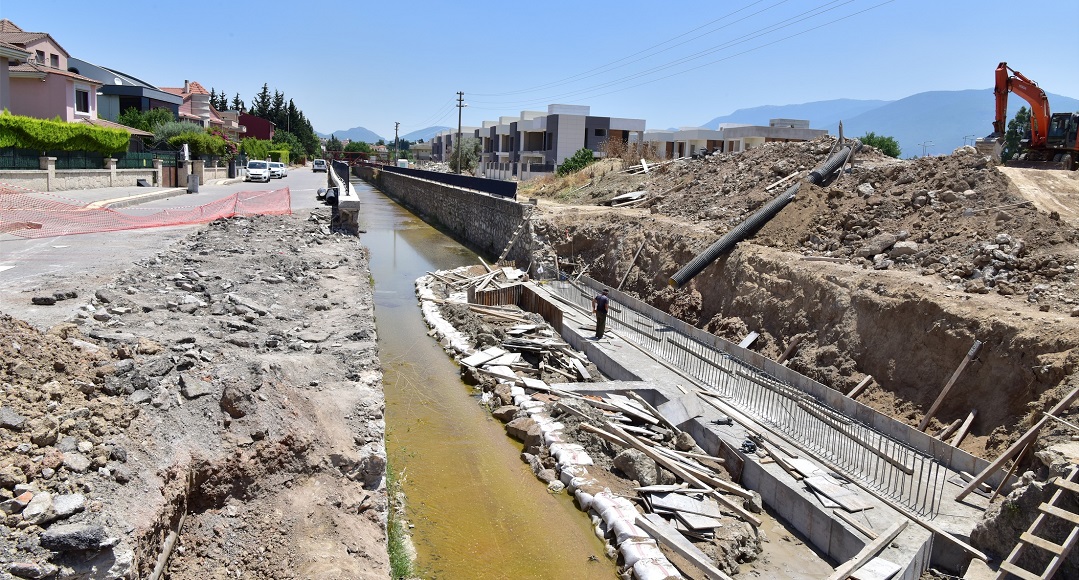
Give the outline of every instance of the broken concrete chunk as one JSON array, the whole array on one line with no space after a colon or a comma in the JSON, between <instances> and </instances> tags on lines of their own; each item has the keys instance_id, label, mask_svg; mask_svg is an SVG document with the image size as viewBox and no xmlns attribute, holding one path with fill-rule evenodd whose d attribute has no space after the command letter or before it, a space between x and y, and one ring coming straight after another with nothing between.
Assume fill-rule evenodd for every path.
<instances>
[{"instance_id":1,"label":"broken concrete chunk","mask_svg":"<svg viewBox=\"0 0 1079 580\"><path fill-rule=\"evenodd\" d=\"M855 252L856 256L868 258L885 252L897 243L897 236L885 233L886 234L880 234L867 241L864 245Z\"/></svg>"},{"instance_id":2,"label":"broken concrete chunk","mask_svg":"<svg viewBox=\"0 0 1079 580\"><path fill-rule=\"evenodd\" d=\"M84 495L80 494L66 494L53 497L52 509L56 517L60 519L69 517L74 514L83 511L86 505L86 500Z\"/></svg>"},{"instance_id":3,"label":"broken concrete chunk","mask_svg":"<svg viewBox=\"0 0 1079 580\"><path fill-rule=\"evenodd\" d=\"M180 373L181 394L185 397L191 399L211 394L215 391L212 384L188 373Z\"/></svg>"},{"instance_id":4,"label":"broken concrete chunk","mask_svg":"<svg viewBox=\"0 0 1079 580\"><path fill-rule=\"evenodd\" d=\"M78 524L60 524L49 527L40 537L40 544L47 549L60 552L79 550L95 550L105 547L109 544L106 530L102 525L98 524L76 523Z\"/></svg>"},{"instance_id":5,"label":"broken concrete chunk","mask_svg":"<svg viewBox=\"0 0 1079 580\"><path fill-rule=\"evenodd\" d=\"M77 451L72 453L64 453L63 465L70 471L77 473L84 473L90 466L91 460Z\"/></svg>"},{"instance_id":6,"label":"broken concrete chunk","mask_svg":"<svg viewBox=\"0 0 1079 580\"><path fill-rule=\"evenodd\" d=\"M0 407L0 428L10 429L16 431L21 431L25 426L27 420L11 407L3 406L5 407Z\"/></svg>"}]
</instances>

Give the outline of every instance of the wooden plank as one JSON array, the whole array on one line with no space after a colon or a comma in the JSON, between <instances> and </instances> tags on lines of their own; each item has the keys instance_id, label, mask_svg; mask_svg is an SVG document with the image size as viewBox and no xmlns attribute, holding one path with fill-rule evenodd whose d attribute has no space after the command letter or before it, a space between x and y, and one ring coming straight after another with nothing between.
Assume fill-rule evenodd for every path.
<instances>
[{"instance_id":1,"label":"wooden plank","mask_svg":"<svg viewBox=\"0 0 1079 580\"><path fill-rule=\"evenodd\" d=\"M804 339L804 335L798 334L800 335L795 336L780 357L775 361L781 364L787 361L793 354Z\"/></svg>"},{"instance_id":2,"label":"wooden plank","mask_svg":"<svg viewBox=\"0 0 1079 580\"><path fill-rule=\"evenodd\" d=\"M635 264L638 257L645 246L646 240L641 242L641 244L632 259L627 270L616 287L616 290L621 290L621 289L633 268Z\"/></svg>"},{"instance_id":3,"label":"wooden plank","mask_svg":"<svg viewBox=\"0 0 1079 580\"><path fill-rule=\"evenodd\" d=\"M584 381L591 381L592 377L583 364L579 359L575 358L570 358L569 361L576 370L580 377Z\"/></svg>"},{"instance_id":4,"label":"wooden plank","mask_svg":"<svg viewBox=\"0 0 1079 580\"><path fill-rule=\"evenodd\" d=\"M690 473L675 462L657 453L651 448L643 443L636 437L629 434L616 425L608 423L607 429L623 439L631 446L645 454L683 480L699 487L708 487L697 477ZM762 525L762 521L743 507L740 501L736 502L714 490L710 493L729 510L745 521L758 528Z\"/></svg>"},{"instance_id":5,"label":"wooden plank","mask_svg":"<svg viewBox=\"0 0 1079 580\"><path fill-rule=\"evenodd\" d=\"M681 556L704 574L708 580L732 580L728 575L716 568L708 557L668 524L659 516L655 514L639 514L636 519L636 525L646 532L657 541Z\"/></svg>"},{"instance_id":6,"label":"wooden plank","mask_svg":"<svg viewBox=\"0 0 1079 580\"><path fill-rule=\"evenodd\" d=\"M864 501L855 493L851 490L843 487L832 482L825 476L819 475L805 478L804 483L825 495L837 503L844 509L851 512L861 511L874 508L874 506Z\"/></svg>"},{"instance_id":7,"label":"wooden plank","mask_svg":"<svg viewBox=\"0 0 1079 580\"><path fill-rule=\"evenodd\" d=\"M975 357L982 346L982 342L976 339L965 357L944 387L918 426L918 430L924 431L927 427L964 370Z\"/></svg>"},{"instance_id":8,"label":"wooden plank","mask_svg":"<svg viewBox=\"0 0 1079 580\"><path fill-rule=\"evenodd\" d=\"M460 360L461 364L473 367L477 367L491 360L493 360L503 355L508 352L498 347L490 347L482 351L473 354L465 358Z\"/></svg>"},{"instance_id":9,"label":"wooden plank","mask_svg":"<svg viewBox=\"0 0 1079 580\"><path fill-rule=\"evenodd\" d=\"M1029 532L1023 532L1020 537L1020 541L1039 548L1057 555L1059 555L1063 553L1064 546L1052 542L1040 537L1034 535Z\"/></svg>"},{"instance_id":10,"label":"wooden plank","mask_svg":"<svg viewBox=\"0 0 1079 580\"><path fill-rule=\"evenodd\" d=\"M1052 481L1053 485L1066 490L1079 494L1079 484L1059 477Z\"/></svg>"},{"instance_id":11,"label":"wooden plank","mask_svg":"<svg viewBox=\"0 0 1079 580\"><path fill-rule=\"evenodd\" d=\"M999 569L1016 576L1025 580L1045 580L1045 578L1041 575L1033 573L1008 562L1002 562Z\"/></svg>"},{"instance_id":12,"label":"wooden plank","mask_svg":"<svg viewBox=\"0 0 1079 580\"><path fill-rule=\"evenodd\" d=\"M713 530L718 527L722 527L723 523L719 519L707 516L686 512L677 511L673 514L686 525L690 529L699 531L708 530Z\"/></svg>"},{"instance_id":13,"label":"wooden plank","mask_svg":"<svg viewBox=\"0 0 1079 580\"><path fill-rule=\"evenodd\" d=\"M963 419L959 417L939 432L936 438L943 441L956 430L958 429Z\"/></svg>"},{"instance_id":14,"label":"wooden plank","mask_svg":"<svg viewBox=\"0 0 1079 580\"><path fill-rule=\"evenodd\" d=\"M950 443L951 446L958 447L968 432L977 414L977 409L972 409L954 437Z\"/></svg>"},{"instance_id":15,"label":"wooden plank","mask_svg":"<svg viewBox=\"0 0 1079 580\"><path fill-rule=\"evenodd\" d=\"M868 375L860 382L849 392L847 396L853 399L857 397L873 380L872 375Z\"/></svg>"},{"instance_id":16,"label":"wooden plank","mask_svg":"<svg viewBox=\"0 0 1079 580\"><path fill-rule=\"evenodd\" d=\"M804 256L800 258L803 261L816 261L836 263L846 263L850 261L849 258L832 257L820 256Z\"/></svg>"},{"instance_id":17,"label":"wooden plank","mask_svg":"<svg viewBox=\"0 0 1079 580\"><path fill-rule=\"evenodd\" d=\"M1042 512L1065 520L1079 527L1079 515L1047 503L1042 503L1038 509Z\"/></svg>"},{"instance_id":18,"label":"wooden plank","mask_svg":"<svg viewBox=\"0 0 1079 580\"><path fill-rule=\"evenodd\" d=\"M695 499L682 494L668 492L651 494L650 501L654 509L662 509L673 512L685 512L717 518L722 517L722 513L715 501L707 501Z\"/></svg>"},{"instance_id":19,"label":"wooden plank","mask_svg":"<svg viewBox=\"0 0 1079 580\"><path fill-rule=\"evenodd\" d=\"M834 510L833 514L871 540L876 539L880 535L874 531L845 511L838 510Z\"/></svg>"},{"instance_id":20,"label":"wooden plank","mask_svg":"<svg viewBox=\"0 0 1079 580\"><path fill-rule=\"evenodd\" d=\"M847 580L847 578L861 567L863 563L873 558L889 544L905 529L908 524L908 520L902 520L891 527L885 533L869 543L856 555L845 563L838 567L828 580Z\"/></svg>"},{"instance_id":21,"label":"wooden plank","mask_svg":"<svg viewBox=\"0 0 1079 580\"><path fill-rule=\"evenodd\" d=\"M656 407L657 413L663 418L665 423L672 425L680 425L702 414L702 409L699 398L696 394L688 394L671 400Z\"/></svg>"},{"instance_id":22,"label":"wooden plank","mask_svg":"<svg viewBox=\"0 0 1079 580\"><path fill-rule=\"evenodd\" d=\"M1042 419L1023 435L1010 447L988 466L972 479L956 496L956 501L962 500L978 486L999 470L1009 459L1036 439L1042 427L1050 420L1043 416ZM1079 387L1076 387L1046 414L1055 416L1070 406L1079 396Z\"/></svg>"}]
</instances>

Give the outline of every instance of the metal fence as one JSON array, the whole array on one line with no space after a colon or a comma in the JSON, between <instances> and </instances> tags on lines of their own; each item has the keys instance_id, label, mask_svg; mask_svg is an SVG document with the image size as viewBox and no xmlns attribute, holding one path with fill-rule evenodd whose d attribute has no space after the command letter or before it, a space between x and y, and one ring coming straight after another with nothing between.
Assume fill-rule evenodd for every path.
<instances>
[{"instance_id":1,"label":"metal fence","mask_svg":"<svg viewBox=\"0 0 1079 580\"><path fill-rule=\"evenodd\" d=\"M11 147L0 148L0 169L29 169L33 170L40 169L40 152L35 150L23 149Z\"/></svg>"},{"instance_id":2,"label":"metal fence","mask_svg":"<svg viewBox=\"0 0 1079 580\"><path fill-rule=\"evenodd\" d=\"M934 516L939 510L941 499L939 489L948 472L936 459L840 413L793 385L756 368L720 349L704 343L621 303L609 312L607 322L624 338L655 354L760 423L775 428L790 444L830 462L846 476L857 480L923 516ZM549 284L562 297L584 309L590 309L594 291L574 281L566 280Z\"/></svg>"},{"instance_id":3,"label":"metal fence","mask_svg":"<svg viewBox=\"0 0 1079 580\"><path fill-rule=\"evenodd\" d=\"M115 155L116 161L116 167L119 169L146 169L153 168L153 161L156 155L152 152L126 152Z\"/></svg>"},{"instance_id":4,"label":"metal fence","mask_svg":"<svg viewBox=\"0 0 1079 580\"><path fill-rule=\"evenodd\" d=\"M105 156L100 153L84 151L48 151L45 155L56 158L56 169L61 170L72 170L101 169L105 168L104 160Z\"/></svg>"},{"instance_id":5,"label":"metal fence","mask_svg":"<svg viewBox=\"0 0 1079 580\"><path fill-rule=\"evenodd\" d=\"M516 200L517 183L506 181L473 177L464 175L398 167L390 165L380 166L381 170L410 176L437 182L452 186L478 191L492 195L509 199Z\"/></svg>"},{"instance_id":6,"label":"metal fence","mask_svg":"<svg viewBox=\"0 0 1079 580\"><path fill-rule=\"evenodd\" d=\"M331 160L331 165L333 170L344 186L344 191L339 193L343 195L348 193L350 188L350 184L349 163L345 161L335 160Z\"/></svg>"}]
</instances>

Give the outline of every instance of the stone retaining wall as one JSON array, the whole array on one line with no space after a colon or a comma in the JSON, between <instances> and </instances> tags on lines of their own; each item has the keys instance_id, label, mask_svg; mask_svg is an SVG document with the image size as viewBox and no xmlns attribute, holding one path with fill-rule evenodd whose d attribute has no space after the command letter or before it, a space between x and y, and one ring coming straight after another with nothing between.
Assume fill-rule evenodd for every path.
<instances>
[{"instance_id":1,"label":"stone retaining wall","mask_svg":"<svg viewBox=\"0 0 1079 580\"><path fill-rule=\"evenodd\" d=\"M499 256L522 221L532 209L531 205L400 174L380 171L376 168L358 166L353 168L354 174L372 183L389 196L429 223L441 228L459 242L465 244L484 256L492 258ZM531 251L528 232L522 232L506 259L517 262L519 268L524 269L528 266Z\"/></svg>"},{"instance_id":2,"label":"stone retaining wall","mask_svg":"<svg viewBox=\"0 0 1079 580\"><path fill-rule=\"evenodd\" d=\"M116 169L58 170L20 170L0 171L0 184L13 186L31 191L57 191L81 189L92 189L110 187L126 187L137 186L137 179L143 179L154 185L157 180L157 170L148 168L146 169Z\"/></svg>"}]
</instances>

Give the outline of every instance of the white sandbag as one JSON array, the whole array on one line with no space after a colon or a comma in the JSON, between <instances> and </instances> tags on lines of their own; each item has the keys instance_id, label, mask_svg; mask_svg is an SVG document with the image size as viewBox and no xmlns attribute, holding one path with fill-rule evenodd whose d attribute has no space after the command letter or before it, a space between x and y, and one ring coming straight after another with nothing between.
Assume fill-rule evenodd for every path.
<instances>
[{"instance_id":1,"label":"white sandbag","mask_svg":"<svg viewBox=\"0 0 1079 580\"><path fill-rule=\"evenodd\" d=\"M515 397L518 395L524 395L525 391L523 387L517 386L511 386L510 391L510 396Z\"/></svg>"},{"instance_id":2,"label":"white sandbag","mask_svg":"<svg viewBox=\"0 0 1079 580\"><path fill-rule=\"evenodd\" d=\"M544 433L544 443L549 447L553 445L558 444L564 443L563 433L560 429L555 431L551 431Z\"/></svg>"},{"instance_id":3,"label":"white sandbag","mask_svg":"<svg viewBox=\"0 0 1079 580\"><path fill-rule=\"evenodd\" d=\"M574 490L574 495L582 511L588 511L593 505L593 496L579 487Z\"/></svg>"},{"instance_id":4,"label":"white sandbag","mask_svg":"<svg viewBox=\"0 0 1079 580\"><path fill-rule=\"evenodd\" d=\"M548 416L544 415L544 416L535 418L536 423L540 426L541 432L545 434L552 431L562 431L566 426L562 423L549 418Z\"/></svg>"},{"instance_id":5,"label":"white sandbag","mask_svg":"<svg viewBox=\"0 0 1079 580\"><path fill-rule=\"evenodd\" d=\"M619 551L623 557L626 566L632 566L638 561L644 559L665 558L659 548L655 540L648 538L643 538L639 539L631 539L624 542L619 546Z\"/></svg>"},{"instance_id":6,"label":"white sandbag","mask_svg":"<svg viewBox=\"0 0 1079 580\"><path fill-rule=\"evenodd\" d=\"M568 487L574 491L578 488L585 487L593 488L599 485L598 481L590 477L575 477L572 478Z\"/></svg>"},{"instance_id":7,"label":"white sandbag","mask_svg":"<svg viewBox=\"0 0 1079 580\"><path fill-rule=\"evenodd\" d=\"M633 564L632 568L634 576L637 580L679 580L684 578L679 572L675 566L668 561L665 557L657 558L639 559Z\"/></svg>"},{"instance_id":8,"label":"white sandbag","mask_svg":"<svg viewBox=\"0 0 1079 580\"><path fill-rule=\"evenodd\" d=\"M561 465L594 465L594 462L581 445L572 443L562 443L550 446L551 455L555 457L557 462Z\"/></svg>"},{"instance_id":9,"label":"white sandbag","mask_svg":"<svg viewBox=\"0 0 1079 580\"><path fill-rule=\"evenodd\" d=\"M559 478L562 483L568 487L570 487L573 479L583 477L587 475L587 470L583 467L571 465L560 467Z\"/></svg>"}]
</instances>

